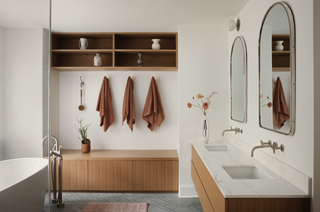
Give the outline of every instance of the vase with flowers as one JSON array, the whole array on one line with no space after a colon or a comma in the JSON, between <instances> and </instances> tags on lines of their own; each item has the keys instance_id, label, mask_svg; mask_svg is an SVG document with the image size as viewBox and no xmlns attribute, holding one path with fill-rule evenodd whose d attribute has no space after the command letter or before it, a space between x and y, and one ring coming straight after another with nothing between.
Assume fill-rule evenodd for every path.
<instances>
[{"instance_id":1,"label":"vase with flowers","mask_svg":"<svg viewBox=\"0 0 320 212\"><path fill-rule=\"evenodd\" d=\"M204 98L204 97L200 92L196 97L192 97L196 102L196 104L193 104L189 102L187 103L187 107L190 108L195 107L199 108L204 116L202 121L201 124L201 130L202 140L204 143L208 143L209 139L209 122L207 118L207 114L213 111L210 109L209 108L211 104L210 98L215 94L219 94L216 92L212 92L209 97Z\"/></svg>"}]
</instances>

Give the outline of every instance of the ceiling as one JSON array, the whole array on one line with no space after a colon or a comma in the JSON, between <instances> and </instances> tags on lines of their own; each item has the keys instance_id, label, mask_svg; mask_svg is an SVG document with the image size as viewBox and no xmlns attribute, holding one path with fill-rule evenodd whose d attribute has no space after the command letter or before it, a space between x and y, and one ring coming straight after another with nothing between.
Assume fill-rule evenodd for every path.
<instances>
[{"instance_id":1,"label":"ceiling","mask_svg":"<svg viewBox=\"0 0 320 212\"><path fill-rule=\"evenodd\" d=\"M114 32L131 31L159 31L163 32L178 31L178 25L209 24L216 24L227 23L227 20L236 16L249 0L134 0L52 0L52 31L110 31ZM0 0L0 26L7 27L41 27L48 28L49 24L49 0Z\"/></svg>"}]
</instances>

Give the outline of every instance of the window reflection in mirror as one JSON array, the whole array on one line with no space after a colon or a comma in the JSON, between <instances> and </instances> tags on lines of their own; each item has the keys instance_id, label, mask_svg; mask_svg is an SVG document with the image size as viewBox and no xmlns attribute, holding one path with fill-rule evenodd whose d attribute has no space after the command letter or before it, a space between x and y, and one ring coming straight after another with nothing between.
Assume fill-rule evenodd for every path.
<instances>
[{"instance_id":1,"label":"window reflection in mirror","mask_svg":"<svg viewBox=\"0 0 320 212\"><path fill-rule=\"evenodd\" d=\"M294 118L295 114L294 110L295 92L295 74L294 25L293 15L288 5L284 3L280 2L271 6L265 15L260 32L259 47L260 70L259 74L260 86L260 126L264 128L288 135L294 133Z\"/></svg>"},{"instance_id":2,"label":"window reflection in mirror","mask_svg":"<svg viewBox=\"0 0 320 212\"><path fill-rule=\"evenodd\" d=\"M247 79L246 75L247 71L246 69L247 65L247 53L245 41L243 37L237 36L234 41L231 52L230 67L230 82L231 88L230 86L231 100L231 119L236 121L246 123L246 109L247 99L246 101L247 95L247 88L246 84Z\"/></svg>"}]
</instances>

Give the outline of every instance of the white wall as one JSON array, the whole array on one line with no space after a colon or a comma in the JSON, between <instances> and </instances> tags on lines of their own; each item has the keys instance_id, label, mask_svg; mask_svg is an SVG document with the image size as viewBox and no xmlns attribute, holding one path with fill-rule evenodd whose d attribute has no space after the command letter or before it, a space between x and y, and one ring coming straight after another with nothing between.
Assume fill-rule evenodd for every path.
<instances>
[{"instance_id":1,"label":"white wall","mask_svg":"<svg viewBox=\"0 0 320 212\"><path fill-rule=\"evenodd\" d=\"M7 159L12 158L30 156L41 156L42 124L42 79L43 57L42 53L43 37L43 30L39 28L27 29L6 28L5 33L5 43L4 88L4 104L5 112L4 116L5 124L4 128L5 132L5 155Z\"/></svg>"},{"instance_id":2,"label":"white wall","mask_svg":"<svg viewBox=\"0 0 320 212\"><path fill-rule=\"evenodd\" d=\"M320 211L320 156L319 151L320 153L320 114L319 110L320 106L320 82L319 84L320 78L320 61L318 58L320 58L320 42L318 38L320 37L320 12L319 14L320 6L320 1L313 1L314 5L313 15L314 15L313 19L314 35L313 39L314 43L314 57L312 58L317 58L314 62L314 106L313 111L314 109L314 154L314 162L313 166L314 170L314 174L313 178L314 182L313 190L314 194L313 199L313 211L315 212Z\"/></svg>"},{"instance_id":3,"label":"white wall","mask_svg":"<svg viewBox=\"0 0 320 212\"><path fill-rule=\"evenodd\" d=\"M213 113L208 114L210 130L210 141L218 140L222 139L221 134L224 129L228 128L229 110L229 98L228 49L228 39L227 22L220 25L186 26L180 26L178 34L179 38L179 108L179 178L180 188L179 195L182 197L197 196L191 176L191 141L201 140L201 123L203 116L198 108L187 108L187 102L193 102L192 96L196 96L198 93L202 93L206 98L213 91L220 93L211 98Z\"/></svg>"},{"instance_id":4,"label":"white wall","mask_svg":"<svg viewBox=\"0 0 320 212\"><path fill-rule=\"evenodd\" d=\"M296 130L294 136L288 136L266 130L259 127L259 80L258 73L259 69L258 60L258 47L259 33L262 21L266 11L277 0L251 0L239 14L241 21L241 28L239 32L235 31L229 33L229 52L233 41L237 35L241 35L246 39L248 51L248 120L246 124L235 122L229 119L229 125L242 128L244 132L235 136L253 146L260 145L260 140L267 141L269 140L278 142L280 144L284 144L285 148L285 152L278 152L273 155L271 150L268 149L262 150L283 162L311 177L313 176L313 118L314 114L313 109L313 59L312 55L313 51L313 0L302 1L298 0L287 0L293 11L296 28Z\"/></svg>"},{"instance_id":5,"label":"white wall","mask_svg":"<svg viewBox=\"0 0 320 212\"><path fill-rule=\"evenodd\" d=\"M0 26L0 160L2 160L5 158L4 153L4 42L5 44L4 37L4 28Z\"/></svg>"},{"instance_id":6,"label":"white wall","mask_svg":"<svg viewBox=\"0 0 320 212\"><path fill-rule=\"evenodd\" d=\"M59 110L60 124L60 143L64 149L80 149L81 143L77 137L79 135L75 128L75 124L78 124L75 117L85 117L85 124L92 123L88 131L88 136L91 141L91 149L178 149L177 137L178 133L178 112L177 108L178 100L178 76L177 72L158 72L148 71L144 72L134 71L82 71L80 72L60 72L60 90L59 101L60 106ZM153 133L147 127L147 123L141 118L152 75L155 77L160 93L165 115L165 120L159 128L156 126ZM99 112L96 111L96 106L101 85L104 75L109 78L114 118L114 123L105 133L100 125L100 121ZM124 92L128 76L130 75L134 82L134 95L136 122L132 133L125 121L122 127L122 109ZM80 104L80 76L82 76L85 83L83 90L83 104L85 108L84 112L77 109Z\"/></svg>"}]
</instances>

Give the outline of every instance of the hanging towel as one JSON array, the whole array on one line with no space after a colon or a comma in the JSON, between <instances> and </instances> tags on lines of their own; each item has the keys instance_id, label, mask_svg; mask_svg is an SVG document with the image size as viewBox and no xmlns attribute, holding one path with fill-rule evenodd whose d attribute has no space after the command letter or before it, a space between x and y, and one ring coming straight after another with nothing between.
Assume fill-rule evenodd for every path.
<instances>
[{"instance_id":1,"label":"hanging towel","mask_svg":"<svg viewBox=\"0 0 320 212\"><path fill-rule=\"evenodd\" d=\"M147 96L142 116L142 119L146 121L148 123L148 127L152 132L154 129L154 124L156 124L159 128L165 118L165 116L161 101L159 90L154 77L152 77Z\"/></svg>"},{"instance_id":2,"label":"hanging towel","mask_svg":"<svg viewBox=\"0 0 320 212\"><path fill-rule=\"evenodd\" d=\"M127 119L127 123L132 132L133 130L133 126L135 123L135 113L134 100L133 95L134 83L130 76L129 75L126 86L123 100L122 117L122 126L125 119Z\"/></svg>"},{"instance_id":3,"label":"hanging towel","mask_svg":"<svg viewBox=\"0 0 320 212\"><path fill-rule=\"evenodd\" d=\"M275 83L275 85L273 91L273 121L274 125L278 125L279 129L280 130L284 125L285 121L289 119L290 118L290 114L286 101L282 85L280 78L278 77Z\"/></svg>"},{"instance_id":4,"label":"hanging towel","mask_svg":"<svg viewBox=\"0 0 320 212\"><path fill-rule=\"evenodd\" d=\"M100 126L104 126L103 127L104 132L106 132L110 126L114 123L113 109L112 108L111 95L109 85L109 81L107 77L104 77L103 80L100 91L97 104L96 111L99 111L100 119Z\"/></svg>"}]
</instances>

